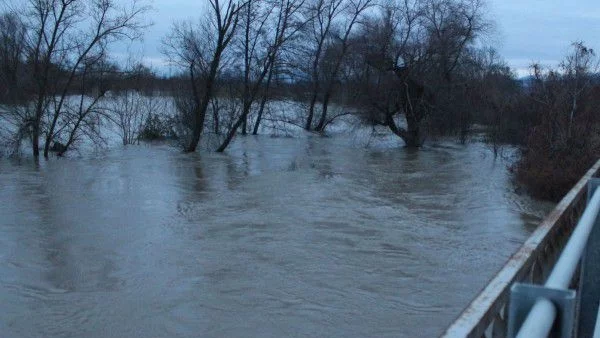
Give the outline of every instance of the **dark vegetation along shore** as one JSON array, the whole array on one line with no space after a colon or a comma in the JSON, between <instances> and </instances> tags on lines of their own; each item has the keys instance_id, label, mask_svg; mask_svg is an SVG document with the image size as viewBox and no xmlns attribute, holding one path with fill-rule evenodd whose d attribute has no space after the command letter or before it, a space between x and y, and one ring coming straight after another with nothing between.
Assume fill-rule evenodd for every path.
<instances>
[{"instance_id":1,"label":"dark vegetation along shore","mask_svg":"<svg viewBox=\"0 0 600 338\"><path fill-rule=\"evenodd\" d=\"M194 152L200 146L222 153L237 135L268 133L266 126L281 128L298 127L322 136L339 119L352 118L366 128L384 130L402 139L406 147L419 148L432 137L449 136L466 143L477 125L486 127L486 140L497 154L505 146L517 146L520 155L512 168L516 179L535 197L558 201L600 155L599 125L600 85L596 52L583 42L574 42L559 66L552 68L532 63L529 76L520 79L488 42L496 33L484 0L425 0L403 1L369 0L209 0L197 20L174 23L170 32L164 32L163 53L178 73L167 78L132 58L121 63L111 56L111 46L120 41L141 38L148 23L146 16L151 8L144 2L31 0L4 7L0 17L0 137L5 155L61 156L85 144L101 145L107 141L103 132L108 125L116 130L125 146L143 140L171 138L186 152ZM284 110L279 102L296 102L295 111Z\"/></svg>"}]
</instances>

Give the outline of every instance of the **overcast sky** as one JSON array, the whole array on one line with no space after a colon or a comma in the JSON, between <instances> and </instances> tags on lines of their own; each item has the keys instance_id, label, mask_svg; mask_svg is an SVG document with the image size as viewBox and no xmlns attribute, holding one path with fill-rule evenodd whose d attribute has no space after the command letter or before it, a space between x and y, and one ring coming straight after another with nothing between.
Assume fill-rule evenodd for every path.
<instances>
[{"instance_id":1,"label":"overcast sky","mask_svg":"<svg viewBox=\"0 0 600 338\"><path fill-rule=\"evenodd\" d=\"M535 61L547 65L556 65L567 52L571 41L582 40L588 46L600 51L600 0L488 0L488 17L496 22L496 30L490 42L520 75L526 75L528 65ZM165 72L169 71L160 52L161 41L168 31L173 20L196 19L202 14L206 0L153 0L153 10L149 15L154 25L146 30L144 43L131 48L135 53L146 57L146 63ZM119 48L119 53L126 54L125 48Z\"/></svg>"}]
</instances>

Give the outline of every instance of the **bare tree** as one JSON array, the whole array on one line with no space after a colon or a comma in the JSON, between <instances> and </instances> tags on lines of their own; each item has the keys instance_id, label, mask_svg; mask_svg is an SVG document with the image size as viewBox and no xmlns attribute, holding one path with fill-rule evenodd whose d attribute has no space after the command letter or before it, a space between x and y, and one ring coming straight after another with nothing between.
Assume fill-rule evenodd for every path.
<instances>
[{"instance_id":1,"label":"bare tree","mask_svg":"<svg viewBox=\"0 0 600 338\"><path fill-rule=\"evenodd\" d=\"M65 108L69 95L69 91L75 82L86 76L90 63L101 60L108 44L123 38L135 39L139 37L144 26L140 16L149 8L134 0L125 6L118 5L115 0L29 0L28 9L29 41L30 45L28 58L33 65L32 76L35 81L34 88L34 109L32 119L32 140L33 156L39 156L39 139L41 135L43 118L48 117L48 124L45 130L44 156L47 157L52 143L61 127L58 123L66 112ZM75 124L75 130L81 125Z\"/></svg>"},{"instance_id":2,"label":"bare tree","mask_svg":"<svg viewBox=\"0 0 600 338\"><path fill-rule=\"evenodd\" d=\"M256 51L256 43L257 39L250 39L250 21L246 21L248 29L245 32L244 42L245 68L244 90L242 111L240 116L233 126L227 133L225 138L221 145L217 148L218 153L225 150L235 135L237 130L247 119L251 109L252 105L256 100L265 80L272 81L267 76L272 73L272 69L279 53L283 45L292 39L303 25L303 21L296 22L294 18L303 6L305 0L280 0L275 4L276 22L273 35L269 39L265 41L266 45L265 52L262 57L258 58L255 63L256 64L255 73L252 79L250 79L250 60ZM264 21L260 21L256 30L261 31L266 23L266 18ZM252 2L247 4L248 8L250 14ZM270 8L267 12L267 17L272 13ZM252 20L248 15L247 20Z\"/></svg>"},{"instance_id":3,"label":"bare tree","mask_svg":"<svg viewBox=\"0 0 600 338\"><path fill-rule=\"evenodd\" d=\"M449 83L452 81L453 73L458 66L461 58L469 45L474 42L476 38L490 28L490 23L483 17L484 5L483 0L426 0L423 8L424 27L428 35L428 53L433 61L431 65L441 72L444 80Z\"/></svg>"},{"instance_id":4,"label":"bare tree","mask_svg":"<svg viewBox=\"0 0 600 338\"><path fill-rule=\"evenodd\" d=\"M243 12L243 36L241 40L240 46L243 56L243 75L242 104L244 108L250 110L252 103L251 88L253 80L252 73L256 62L260 67L261 59L266 55L261 55L261 47L259 44L265 45L264 40L267 34L269 20L275 8L271 4L252 0L248 0ZM243 111L244 116L242 120L241 133L246 136L247 130L248 111Z\"/></svg>"},{"instance_id":5,"label":"bare tree","mask_svg":"<svg viewBox=\"0 0 600 338\"><path fill-rule=\"evenodd\" d=\"M240 19L239 13L246 5L247 1L225 0L226 1L209 0L209 13L199 25L194 25L187 23L175 24L170 36L165 40L166 54L179 65L188 69L191 90L192 102L191 111L186 113L190 119L191 134L185 148L185 152L195 152L204 128L207 111L211 100L215 94L216 81L221 65L223 55L235 35Z\"/></svg>"},{"instance_id":6,"label":"bare tree","mask_svg":"<svg viewBox=\"0 0 600 338\"><path fill-rule=\"evenodd\" d=\"M269 95L272 83L275 76L279 73L280 68L283 68L282 56L287 49L296 47L294 43L298 43L299 33L304 29L311 19L304 15L303 10L307 4L307 0L277 0L278 13L275 28L274 41L278 40L278 36L285 36L284 40L272 56L274 61L270 63L268 74L264 82L264 87L253 130L253 134L256 135L258 131Z\"/></svg>"},{"instance_id":7,"label":"bare tree","mask_svg":"<svg viewBox=\"0 0 600 338\"><path fill-rule=\"evenodd\" d=\"M308 52L310 56L310 65L308 71L310 75L311 88L308 111L305 127L306 130L311 130L315 112L315 108L322 85L321 82L320 64L329 39L331 38L331 31L334 27L335 21L342 12L343 8L344 0L314 0L309 9L308 17L312 18L308 36L311 47Z\"/></svg>"},{"instance_id":8,"label":"bare tree","mask_svg":"<svg viewBox=\"0 0 600 338\"><path fill-rule=\"evenodd\" d=\"M467 51L489 27L483 15L483 2L475 0L407 0L400 2L390 2L382 8L381 20L370 22L362 39L363 46L359 48L368 67L362 71L363 98L371 109L370 122L387 126L394 133L403 139L408 147L420 147L425 139L425 127L440 133L452 131L457 128L465 132L471 123L469 109L464 104L468 79L461 66L468 63ZM398 123L396 116L404 116L404 125Z\"/></svg>"},{"instance_id":9,"label":"bare tree","mask_svg":"<svg viewBox=\"0 0 600 338\"><path fill-rule=\"evenodd\" d=\"M389 2L380 8L379 16L368 22L363 36L359 38L359 46L356 52L366 66L361 68L355 80L360 88L361 96L368 123L386 126L396 135L403 139L408 147L419 147L424 142L424 138L421 132L422 124L429 110L431 98L423 83L425 53L423 40L426 40L421 25L423 13L421 0L410 1L406 0L401 3ZM395 118L401 114L406 122L404 127Z\"/></svg>"},{"instance_id":10,"label":"bare tree","mask_svg":"<svg viewBox=\"0 0 600 338\"><path fill-rule=\"evenodd\" d=\"M567 138L572 137L573 127L579 105L580 98L585 95L591 88L593 83L591 74L597 73L599 66L599 61L594 50L587 47L583 42L579 41L572 44L573 51L565 59L560 66L563 72L569 99L571 104L571 108L568 114Z\"/></svg>"},{"instance_id":11,"label":"bare tree","mask_svg":"<svg viewBox=\"0 0 600 338\"><path fill-rule=\"evenodd\" d=\"M104 96L104 89L96 89L94 93L90 96L87 95L88 88L86 87L88 78L92 73L103 73L102 64L99 59L104 56L92 56L82 61L83 67L72 85L77 87L80 92L79 97L71 95L61 100L52 100L52 108L55 112L52 117L52 124L59 127L52 131L52 138L46 138L45 157L49 151L55 151L58 156L62 156L83 136L98 143L104 141L99 130L99 119L96 115L100 112L98 105L100 101ZM59 140L63 139L62 134L66 134L64 138L66 141L63 145ZM53 145L48 144L53 140ZM60 113L56 114L58 108Z\"/></svg>"},{"instance_id":12,"label":"bare tree","mask_svg":"<svg viewBox=\"0 0 600 338\"><path fill-rule=\"evenodd\" d=\"M319 132L323 132L326 125L328 109L333 93L335 87L337 83L341 65L345 58L349 47L349 43L351 35L355 26L359 21L363 12L373 5L374 0L349 0L345 5L344 11L347 12L346 21L344 24L341 34L334 36L334 45L329 46L332 52L328 61L329 65L327 72L324 72L325 82L322 94L322 106L320 118L315 130Z\"/></svg>"}]
</instances>

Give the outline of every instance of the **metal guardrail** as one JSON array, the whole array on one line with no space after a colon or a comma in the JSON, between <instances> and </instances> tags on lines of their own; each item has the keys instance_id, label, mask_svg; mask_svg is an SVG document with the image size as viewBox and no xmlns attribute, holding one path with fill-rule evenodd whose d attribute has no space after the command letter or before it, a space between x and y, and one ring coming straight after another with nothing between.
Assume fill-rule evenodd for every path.
<instances>
[{"instance_id":1,"label":"metal guardrail","mask_svg":"<svg viewBox=\"0 0 600 338\"><path fill-rule=\"evenodd\" d=\"M563 337L571 337L579 328L581 334L590 337L595 326L595 315L592 322L579 321L576 317L576 292L569 288L587 246L600 244L600 237L591 235L597 223L600 206L600 191L597 187L598 179L588 182L588 204L560 257L543 287L534 287L524 284L515 284L512 289L509 311L509 325L508 336L521 338L546 337L553 331ZM591 267L586 268L584 263L581 269L580 287L591 284L596 285L594 278L600 271L599 267L592 267L592 275L583 273ZM591 298L589 296L585 299L580 299L578 303L583 304L590 302L597 304L589 309L597 315L598 296ZM586 260L593 259L588 253ZM554 324L558 319L559 325Z\"/></svg>"},{"instance_id":2,"label":"metal guardrail","mask_svg":"<svg viewBox=\"0 0 600 338\"><path fill-rule=\"evenodd\" d=\"M600 265L600 226L593 228L598 212L594 206L586 211L586 195L596 187L598 182L593 180L600 170L599 160L557 205L519 249L489 283L442 335L442 337L505 337L515 335L521 327L518 317L523 319L538 300L540 305L534 307L542 308L548 318L553 318L544 326L540 326L542 333L553 331L553 335L559 330L573 323L554 324L555 316L562 322L566 317L573 318L578 317L580 323L592 323L590 327L581 327L565 329L559 336L572 336L575 332L582 337L592 337L598 309L598 300L600 296L600 276L595 276L597 269L590 269L596 265ZM596 234L591 237L598 238L598 245L592 245L585 252L583 263L578 264L587 240L584 230L574 232L575 225L582 215L580 222L590 223L586 220L592 218L591 226ZM559 258L572 233L580 244L570 244L566 258ZM599 282L594 285L580 284L580 280L593 279ZM512 290L515 298L522 301L512 301L509 308L509 298ZM548 279L550 288L538 286ZM575 273L579 265L583 267L580 274ZM563 290L569 286L577 291L577 298L574 290ZM559 272L551 273L556 264ZM523 321L524 329L530 326ZM600 206L600 190L597 199ZM538 323L535 318L529 321ZM509 328L509 319L512 315L511 323Z\"/></svg>"}]
</instances>

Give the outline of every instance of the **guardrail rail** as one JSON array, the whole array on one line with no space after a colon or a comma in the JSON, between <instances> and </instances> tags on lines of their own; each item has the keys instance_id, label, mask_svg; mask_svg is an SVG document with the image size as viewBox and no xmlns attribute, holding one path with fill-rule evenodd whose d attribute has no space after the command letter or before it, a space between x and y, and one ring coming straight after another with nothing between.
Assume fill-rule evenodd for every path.
<instances>
[{"instance_id":1,"label":"guardrail rail","mask_svg":"<svg viewBox=\"0 0 600 338\"><path fill-rule=\"evenodd\" d=\"M600 226L596 226L600 209L600 190L595 190L600 184L600 179L595 179L600 169L600 159L592 167L557 205L520 248L441 336L445 338L456 337L545 337L549 335L559 337L593 337L598 313L598 302L600 298Z\"/></svg>"}]
</instances>

